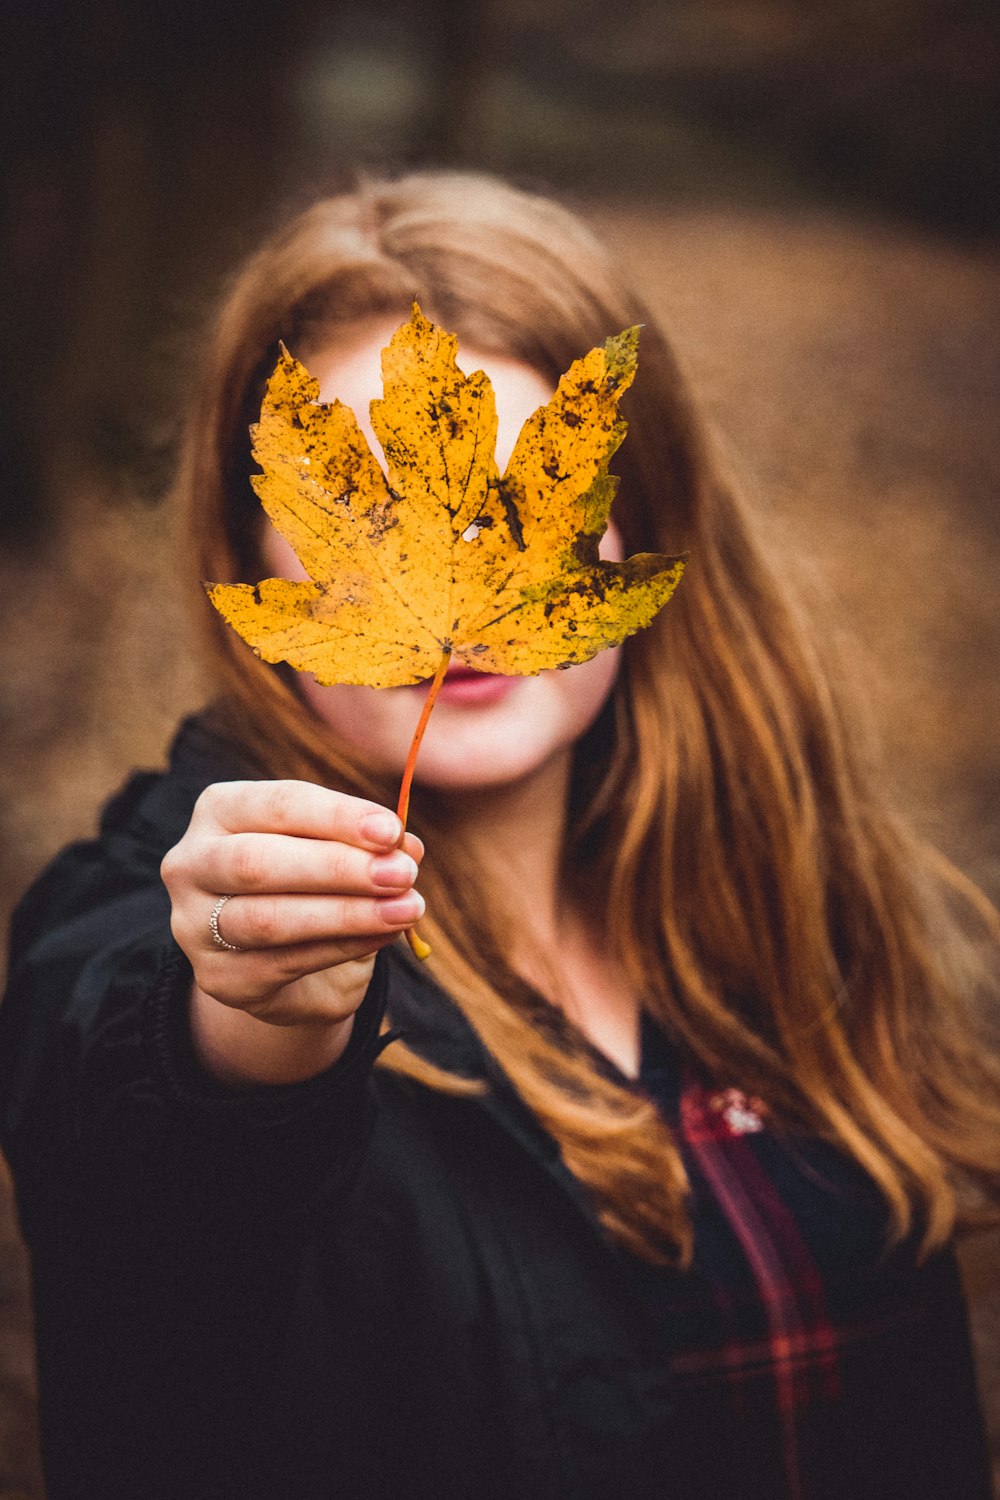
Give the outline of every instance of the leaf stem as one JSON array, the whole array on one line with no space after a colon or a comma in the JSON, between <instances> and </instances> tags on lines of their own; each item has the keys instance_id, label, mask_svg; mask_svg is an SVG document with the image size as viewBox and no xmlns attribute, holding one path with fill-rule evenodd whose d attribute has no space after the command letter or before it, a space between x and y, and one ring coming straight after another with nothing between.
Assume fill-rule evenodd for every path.
<instances>
[{"instance_id":1,"label":"leaf stem","mask_svg":"<svg viewBox=\"0 0 1000 1500\"><path fill-rule=\"evenodd\" d=\"M417 757L427 724L450 661L452 652L450 647L445 647L433 678L409 748L402 779L397 807L397 814L405 831L408 814L411 788ZM405 933L411 949L418 959L423 960L430 956L431 949L419 936L413 927Z\"/></svg>"}]
</instances>

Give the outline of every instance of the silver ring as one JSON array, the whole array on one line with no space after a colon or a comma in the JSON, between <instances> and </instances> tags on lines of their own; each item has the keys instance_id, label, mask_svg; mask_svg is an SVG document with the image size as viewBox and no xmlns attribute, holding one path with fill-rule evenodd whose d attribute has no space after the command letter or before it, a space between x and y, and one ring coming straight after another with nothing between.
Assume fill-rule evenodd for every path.
<instances>
[{"instance_id":1,"label":"silver ring","mask_svg":"<svg viewBox=\"0 0 1000 1500\"><path fill-rule=\"evenodd\" d=\"M246 951L241 946L232 944L223 938L219 929L219 916L227 901L231 899L231 893L220 897L211 911L209 918L209 925L213 941L217 947L228 951L239 952Z\"/></svg>"}]
</instances>

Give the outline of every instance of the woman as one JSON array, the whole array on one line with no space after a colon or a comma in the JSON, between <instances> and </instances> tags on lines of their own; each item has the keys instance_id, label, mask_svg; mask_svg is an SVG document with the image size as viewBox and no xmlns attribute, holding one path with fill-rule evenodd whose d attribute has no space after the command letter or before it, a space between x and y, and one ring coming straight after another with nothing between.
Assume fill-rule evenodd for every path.
<instances>
[{"instance_id":1,"label":"woman","mask_svg":"<svg viewBox=\"0 0 1000 1500\"><path fill-rule=\"evenodd\" d=\"M51 1500L67 1496L645 1497L985 1497L990 1485L950 1241L962 1192L996 1189L1000 1088L975 1028L981 900L889 820L856 761L826 680L717 472L667 347L590 234L556 205L478 177L415 175L317 204L246 265L220 311L179 475L202 579L255 581L296 567L253 498L248 433L281 340L361 417L378 391L377 353L416 298L497 387L502 449L572 360L622 327L645 322L607 554L687 551L691 562L676 597L651 628L581 667L528 679L448 678L424 742L408 835L389 811L423 690L328 687L259 661L216 617L207 618L217 689L211 709L181 727L167 774L136 776L105 812L99 839L68 850L21 905L2 1029L4 1132L34 1266L45 1457ZM421 968L397 939L423 912L433 958Z\"/></svg>"}]
</instances>

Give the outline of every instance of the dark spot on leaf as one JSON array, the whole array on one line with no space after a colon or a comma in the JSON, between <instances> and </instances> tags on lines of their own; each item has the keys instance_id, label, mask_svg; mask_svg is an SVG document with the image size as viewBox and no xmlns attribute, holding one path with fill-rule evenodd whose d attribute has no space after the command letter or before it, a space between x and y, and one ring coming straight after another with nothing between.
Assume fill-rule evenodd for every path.
<instances>
[{"instance_id":1,"label":"dark spot on leaf","mask_svg":"<svg viewBox=\"0 0 1000 1500\"><path fill-rule=\"evenodd\" d=\"M582 420L581 416L576 412L569 410L564 410L562 414L562 419L565 425L574 429L580 425Z\"/></svg>"},{"instance_id":2,"label":"dark spot on leaf","mask_svg":"<svg viewBox=\"0 0 1000 1500\"><path fill-rule=\"evenodd\" d=\"M432 422L436 423L440 423L444 417L452 417L453 413L453 407L445 398L441 398L439 402L432 401L428 403L427 411Z\"/></svg>"},{"instance_id":3,"label":"dark spot on leaf","mask_svg":"<svg viewBox=\"0 0 1000 1500\"><path fill-rule=\"evenodd\" d=\"M372 505L367 513L368 533L372 542L377 544L383 540L387 532L399 525L399 519L395 512L394 502L390 500Z\"/></svg>"},{"instance_id":4,"label":"dark spot on leaf","mask_svg":"<svg viewBox=\"0 0 1000 1500\"><path fill-rule=\"evenodd\" d=\"M502 483L497 486L497 491L511 535L515 545L519 551L526 551L521 520L515 500L509 493L506 487Z\"/></svg>"}]
</instances>

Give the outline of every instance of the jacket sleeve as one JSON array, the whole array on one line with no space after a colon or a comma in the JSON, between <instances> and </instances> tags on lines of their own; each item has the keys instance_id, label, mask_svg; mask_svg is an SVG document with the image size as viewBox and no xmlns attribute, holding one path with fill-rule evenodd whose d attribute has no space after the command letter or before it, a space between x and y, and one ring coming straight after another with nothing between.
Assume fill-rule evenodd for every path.
<instances>
[{"instance_id":1,"label":"jacket sleeve","mask_svg":"<svg viewBox=\"0 0 1000 1500\"><path fill-rule=\"evenodd\" d=\"M0 1008L0 1138L13 1170L22 1226L31 1255L43 1457L51 1500L175 1500L180 1494L225 1500L283 1493L270 1470L276 1373L294 1295L296 1267L327 1208L337 1213L364 1157L375 1119L371 1065L387 1038L380 1036L386 966L380 962L342 1059L315 1079L287 1087L227 1090L198 1069L187 1029L190 966L169 935L169 898L159 879L159 860L185 829L199 788L173 775L136 777L105 813L99 838L65 850L24 899L15 915L8 994Z\"/></svg>"},{"instance_id":2,"label":"jacket sleeve","mask_svg":"<svg viewBox=\"0 0 1000 1500\"><path fill-rule=\"evenodd\" d=\"M387 1039L379 1035L385 989L384 964L379 965L344 1055L331 1069L302 1084L231 1091L199 1070L190 1043L186 1013L192 971L169 933L169 899L158 875L160 858L187 823L183 814L173 829L163 814L164 779L141 775L110 805L98 840L73 846L60 856L23 900L14 918L8 992L0 1009L0 1139L14 1173L23 1230L33 1252L71 1236L75 1254L106 1263L169 1244L175 1257L204 1246L205 1240L265 1233L288 1233L317 1200L342 1191L358 1167L372 1127L371 1065Z\"/></svg>"}]
</instances>

